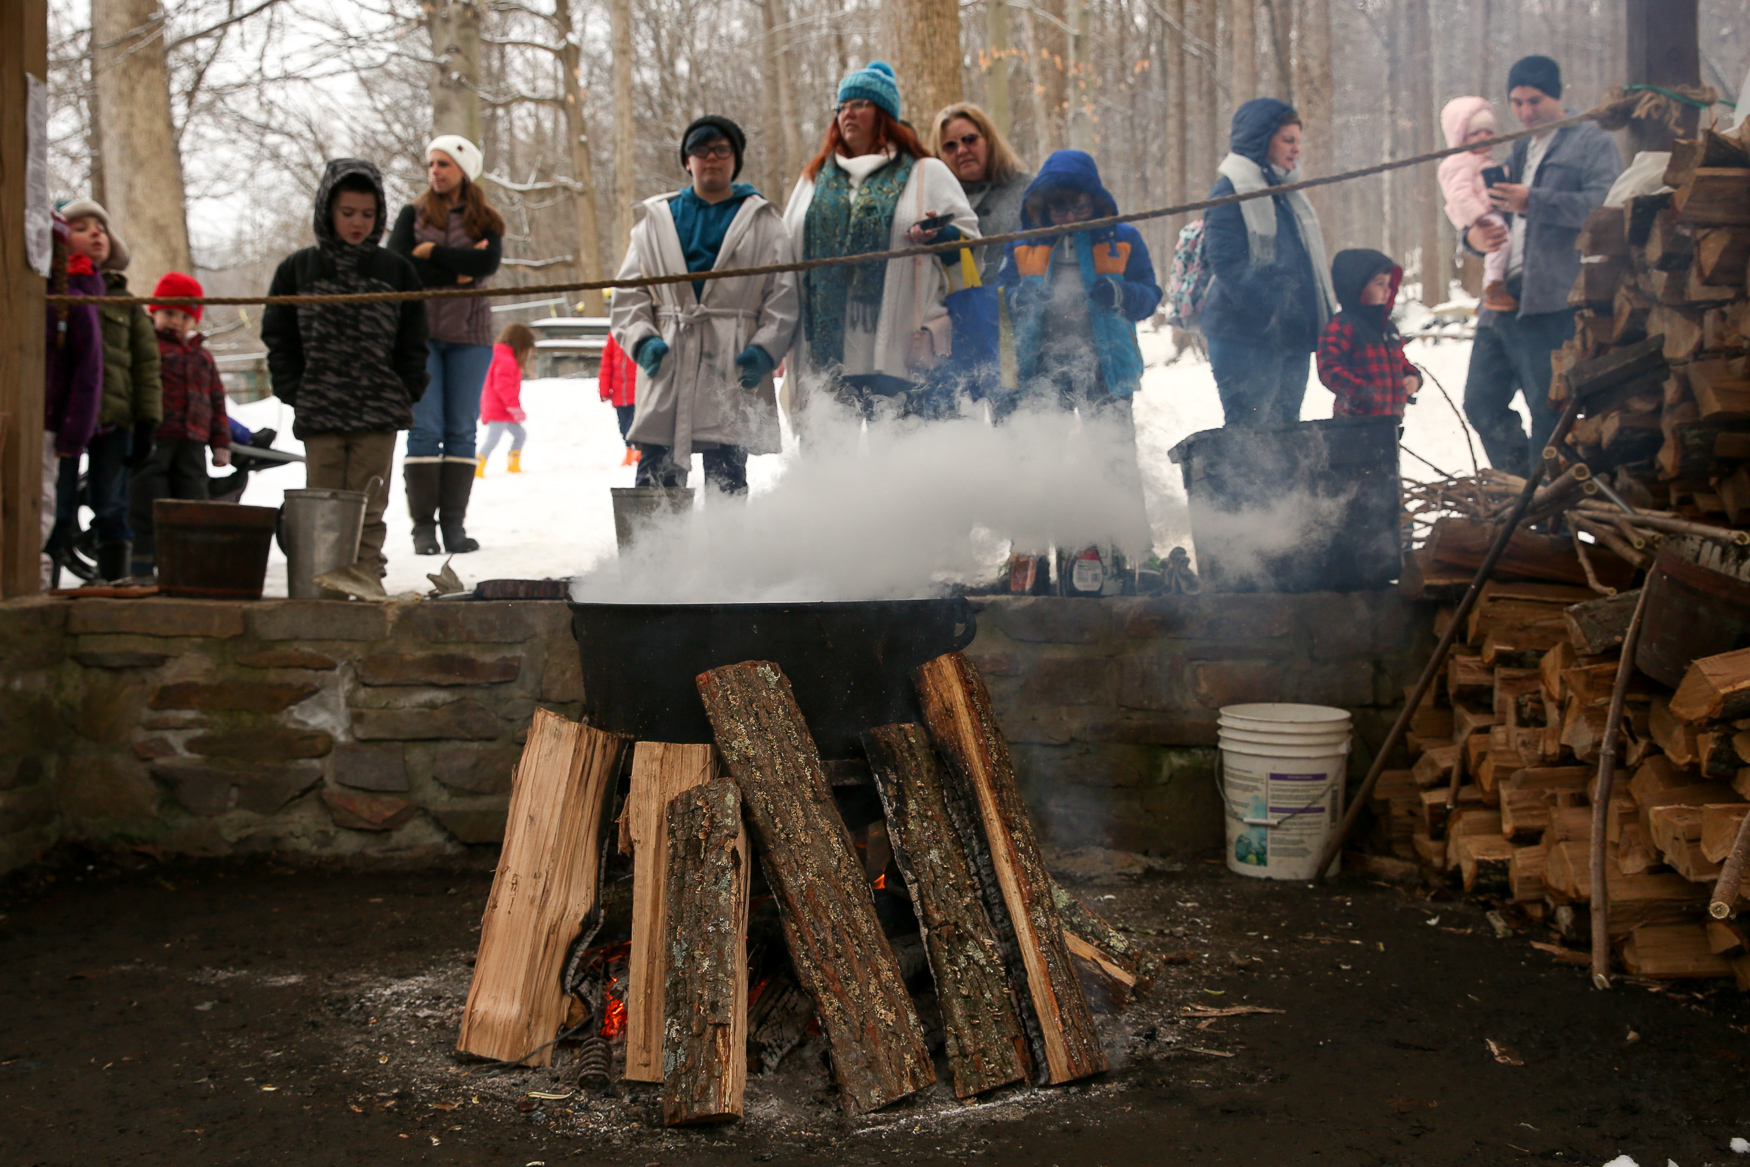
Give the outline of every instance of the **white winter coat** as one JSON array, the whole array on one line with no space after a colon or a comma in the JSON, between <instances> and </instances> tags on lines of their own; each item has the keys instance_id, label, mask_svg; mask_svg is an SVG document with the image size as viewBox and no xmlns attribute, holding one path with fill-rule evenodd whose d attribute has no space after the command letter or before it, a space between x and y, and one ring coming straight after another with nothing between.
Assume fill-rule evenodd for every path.
<instances>
[{"instance_id":1,"label":"white winter coat","mask_svg":"<svg viewBox=\"0 0 1750 1167\"><path fill-rule=\"evenodd\" d=\"M951 286L942 259L953 259L958 253L950 251L938 255L889 260L875 338L872 368L845 367L845 375L877 373L909 380L913 375L905 366L913 334L923 323L947 313L943 301ZM929 211L952 216L953 225L968 239L978 238L978 220L959 182L944 163L934 158L917 160L897 202L888 240L889 250L909 247L904 234ZM784 219L797 258L804 258L806 217L814 191L814 181L805 175L800 178L786 207ZM810 387L819 371L809 366L803 329L797 328L792 363L802 365L804 389Z\"/></svg>"},{"instance_id":2,"label":"white winter coat","mask_svg":"<svg viewBox=\"0 0 1750 1167\"><path fill-rule=\"evenodd\" d=\"M672 447L674 460L684 466L697 445L731 445L757 455L780 452L780 433L773 382L769 375L754 390L741 389L735 358L750 344L760 345L776 362L784 359L799 317L795 272L705 281L702 298L696 295L691 281L615 290L610 311L612 335L629 355L646 337L659 336L670 347L655 378L638 368L635 418L628 440ZM726 233L713 269L721 270L792 262L790 238L774 206L757 193L746 196ZM688 270L669 205L678 190L648 199L634 208L634 221L619 278L682 273Z\"/></svg>"}]
</instances>

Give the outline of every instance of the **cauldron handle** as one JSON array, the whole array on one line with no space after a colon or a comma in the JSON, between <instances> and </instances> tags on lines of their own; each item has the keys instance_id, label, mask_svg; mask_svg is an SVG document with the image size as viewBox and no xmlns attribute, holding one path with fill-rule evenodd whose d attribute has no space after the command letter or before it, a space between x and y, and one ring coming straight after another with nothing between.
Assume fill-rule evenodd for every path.
<instances>
[{"instance_id":1,"label":"cauldron handle","mask_svg":"<svg viewBox=\"0 0 1750 1167\"><path fill-rule=\"evenodd\" d=\"M971 644L977 635L977 611L965 597L958 597L954 619L957 626L964 626L962 631L957 632L950 651L958 652L963 650Z\"/></svg>"}]
</instances>

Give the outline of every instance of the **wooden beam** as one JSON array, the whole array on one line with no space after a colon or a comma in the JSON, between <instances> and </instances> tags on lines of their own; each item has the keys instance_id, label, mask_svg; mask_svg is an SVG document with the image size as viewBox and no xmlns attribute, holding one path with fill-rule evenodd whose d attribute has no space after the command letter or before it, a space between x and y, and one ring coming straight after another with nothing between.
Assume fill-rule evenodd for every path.
<instances>
[{"instance_id":1,"label":"wooden beam","mask_svg":"<svg viewBox=\"0 0 1750 1167\"><path fill-rule=\"evenodd\" d=\"M561 971L568 949L597 905L602 819L607 791L619 769L625 738L537 709L516 771L501 856L483 918L480 944L457 1049L475 1055L534 1066L551 1065L553 1040L566 1013Z\"/></svg>"},{"instance_id":2,"label":"wooden beam","mask_svg":"<svg viewBox=\"0 0 1750 1167\"><path fill-rule=\"evenodd\" d=\"M679 793L716 779L719 770L713 745L639 742L634 748L625 819L633 860L633 907L627 990L626 1080L663 1082L664 1008L669 933L666 894L669 851L667 808Z\"/></svg>"},{"instance_id":3,"label":"wooden beam","mask_svg":"<svg viewBox=\"0 0 1750 1167\"><path fill-rule=\"evenodd\" d=\"M768 881L776 898L798 982L814 999L845 1108L854 1114L877 1110L935 1082L935 1072L912 1001L876 913L870 885L835 805L819 755L783 670L772 662L750 661L702 672L696 680L725 766L739 786Z\"/></svg>"},{"instance_id":4,"label":"wooden beam","mask_svg":"<svg viewBox=\"0 0 1750 1167\"><path fill-rule=\"evenodd\" d=\"M26 174L30 143L29 115L31 87L47 82L47 0L7 0L0 4L0 413L11 418L0 446L0 598L35 594L40 587L42 444L44 365L44 280L30 267L24 226L27 203Z\"/></svg>"},{"instance_id":5,"label":"wooden beam","mask_svg":"<svg viewBox=\"0 0 1750 1167\"><path fill-rule=\"evenodd\" d=\"M1648 84L1669 87L1700 84L1700 65L1698 0L1626 0L1625 25L1625 80L1631 84ZM1694 138L1700 111L1685 107L1674 130L1660 121L1636 119L1629 124L1630 152L1670 150L1673 138Z\"/></svg>"}]
</instances>

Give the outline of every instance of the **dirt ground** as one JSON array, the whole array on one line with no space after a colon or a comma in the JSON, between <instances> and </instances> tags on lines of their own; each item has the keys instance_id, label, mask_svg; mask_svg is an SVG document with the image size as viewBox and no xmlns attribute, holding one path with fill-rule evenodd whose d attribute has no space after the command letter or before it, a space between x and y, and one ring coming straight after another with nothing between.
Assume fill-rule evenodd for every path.
<instances>
[{"instance_id":1,"label":"dirt ground","mask_svg":"<svg viewBox=\"0 0 1750 1167\"><path fill-rule=\"evenodd\" d=\"M8 1008L0 1033L0 1163L63 1166L103 1163L626 1165L758 1164L1277 1165L1602 1164L1626 1152L1643 1167L1750 1162L1728 1150L1733 1136L1750 1136L1750 1001L1726 987L1590 989L1583 972L1529 947L1537 931L1499 938L1478 907L1350 877L1324 890L1235 878L1213 863L1080 885L1079 893L1153 952L1154 984L1123 1015L1101 1019L1114 1071L1084 1084L1053 1090L1013 1089L962 1107L942 1089L852 1121L839 1112L817 1047L803 1046L772 1075L749 1077L747 1120L733 1127L664 1131L653 1089L616 1087L607 1098L576 1093L568 1069L502 1071L452 1052L490 872L297 868L280 862L175 864L70 854L10 884L0 905L0 985ZM1277 1010L1202 1023L1186 1010L1239 1005Z\"/></svg>"}]
</instances>

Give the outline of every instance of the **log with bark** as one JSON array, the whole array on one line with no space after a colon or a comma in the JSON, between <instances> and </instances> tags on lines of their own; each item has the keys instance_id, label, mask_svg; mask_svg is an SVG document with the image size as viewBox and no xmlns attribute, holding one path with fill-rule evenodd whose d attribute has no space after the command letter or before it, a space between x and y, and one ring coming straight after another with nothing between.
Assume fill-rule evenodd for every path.
<instances>
[{"instance_id":1,"label":"log with bark","mask_svg":"<svg viewBox=\"0 0 1750 1167\"><path fill-rule=\"evenodd\" d=\"M931 1084L936 1079L916 1012L877 917L869 885L835 804L816 748L783 671L773 662L749 661L700 673L697 683L725 766L739 786L766 875L779 907L797 979L815 1002L845 1108L855 1114L876 1110Z\"/></svg>"}]
</instances>

